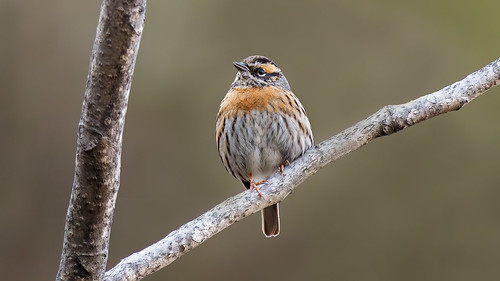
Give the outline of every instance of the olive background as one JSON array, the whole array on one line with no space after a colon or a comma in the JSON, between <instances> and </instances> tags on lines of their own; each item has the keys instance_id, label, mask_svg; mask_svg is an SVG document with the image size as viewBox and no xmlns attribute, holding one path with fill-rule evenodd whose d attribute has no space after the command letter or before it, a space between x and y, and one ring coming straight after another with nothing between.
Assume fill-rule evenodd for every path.
<instances>
[{"instance_id":1,"label":"olive background","mask_svg":"<svg viewBox=\"0 0 500 281\"><path fill-rule=\"evenodd\" d=\"M498 22L499 1L392 1L388 0L324 1L171 1L148 2L145 26L134 75L124 133L121 180L111 237L108 267L151 244L228 197L244 190L239 182L226 172L217 153L215 142L215 118L218 106L237 72L231 63L253 54L267 55L278 64L307 111L318 143L374 113L384 105L403 103L447 86L500 57ZM494 88L459 111L436 117L388 137L380 138L321 170L309 179L281 204L282 231L279 237L267 240L260 231L260 215L253 215L233 225L146 280L498 280L500 276L500 213L499 120L500 88ZM0 270L3 280L55 280L62 246L64 223L73 179L77 129L92 46L99 15L100 1L0 1L1 38L0 55Z\"/></svg>"}]
</instances>

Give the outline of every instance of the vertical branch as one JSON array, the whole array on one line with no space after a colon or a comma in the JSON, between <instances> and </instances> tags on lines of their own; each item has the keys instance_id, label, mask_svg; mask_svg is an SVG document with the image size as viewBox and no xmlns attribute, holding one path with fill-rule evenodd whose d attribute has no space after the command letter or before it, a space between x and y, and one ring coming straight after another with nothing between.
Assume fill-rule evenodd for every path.
<instances>
[{"instance_id":1,"label":"vertical branch","mask_svg":"<svg viewBox=\"0 0 500 281\"><path fill-rule=\"evenodd\" d=\"M103 280L108 254L109 238L116 199L119 187L122 138L129 93L138 49L145 19L146 0L103 0L95 41L92 52L81 117L78 130L75 173L70 202L66 218L63 248L57 280Z\"/></svg>"}]
</instances>

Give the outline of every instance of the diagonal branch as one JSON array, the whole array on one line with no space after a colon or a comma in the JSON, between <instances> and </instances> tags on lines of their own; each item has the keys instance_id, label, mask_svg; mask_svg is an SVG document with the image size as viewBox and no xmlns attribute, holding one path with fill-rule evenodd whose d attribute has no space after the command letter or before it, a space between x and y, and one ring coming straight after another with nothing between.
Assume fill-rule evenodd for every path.
<instances>
[{"instance_id":1,"label":"diagonal branch","mask_svg":"<svg viewBox=\"0 0 500 281\"><path fill-rule=\"evenodd\" d=\"M168 265L181 256L232 224L270 205L283 200L307 178L328 164L357 149L378 137L392 134L420 122L447 112L458 110L468 103L500 82L500 58L466 77L462 80L433 93L419 98L404 104L386 106L366 119L315 146L310 149L301 157L286 167L283 179L279 173L275 173L261 188L263 198L259 198L256 192L245 191L224 201L202 215L182 226L154 244L122 260L105 274L105 280L138 280Z\"/></svg>"},{"instance_id":2,"label":"diagonal branch","mask_svg":"<svg viewBox=\"0 0 500 281\"><path fill-rule=\"evenodd\" d=\"M70 202L66 218L63 247L57 280L103 280L108 254L109 238L116 199L119 187L122 135L133 72L145 18L146 0L104 0L101 6L101 12L92 54L78 133L75 173Z\"/></svg>"}]
</instances>

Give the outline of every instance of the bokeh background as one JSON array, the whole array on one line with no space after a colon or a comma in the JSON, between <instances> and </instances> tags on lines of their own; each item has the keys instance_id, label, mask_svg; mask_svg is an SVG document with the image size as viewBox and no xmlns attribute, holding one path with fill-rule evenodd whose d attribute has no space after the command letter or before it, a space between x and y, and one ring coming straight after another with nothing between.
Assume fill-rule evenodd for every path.
<instances>
[{"instance_id":1,"label":"bokeh background","mask_svg":"<svg viewBox=\"0 0 500 281\"><path fill-rule=\"evenodd\" d=\"M225 171L216 152L214 127L216 111L236 72L231 63L254 53L269 56L280 66L308 112L317 143L377 111L383 105L403 103L453 83L499 57L498 16L500 2L484 0L470 1L367 1L174 1L149 1L145 26L132 87L124 135L121 184L113 225L108 268L114 265L122 258L153 243L226 198L243 190L240 184ZM494 88L458 112L440 116L388 137L378 139L315 174L281 204L282 232L277 239L265 239L260 230L260 215L254 215L229 228L146 280L498 280L500 276L500 147L499 112L500 88ZM1 54L0 59L0 270L3 280L54 280L58 268L65 220L73 178L77 128L88 67L99 14L100 1L0 1Z\"/></svg>"}]
</instances>

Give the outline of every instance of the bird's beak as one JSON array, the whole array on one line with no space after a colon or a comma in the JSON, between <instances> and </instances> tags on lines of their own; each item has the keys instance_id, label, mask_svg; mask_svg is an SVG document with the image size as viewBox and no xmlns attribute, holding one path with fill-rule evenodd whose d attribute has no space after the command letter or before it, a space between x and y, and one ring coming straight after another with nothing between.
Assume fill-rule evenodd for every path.
<instances>
[{"instance_id":1,"label":"bird's beak","mask_svg":"<svg viewBox=\"0 0 500 281\"><path fill-rule=\"evenodd\" d=\"M233 64L238 70L239 71L245 72L249 72L250 70L247 64L246 64L242 62L233 62Z\"/></svg>"}]
</instances>

